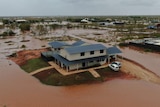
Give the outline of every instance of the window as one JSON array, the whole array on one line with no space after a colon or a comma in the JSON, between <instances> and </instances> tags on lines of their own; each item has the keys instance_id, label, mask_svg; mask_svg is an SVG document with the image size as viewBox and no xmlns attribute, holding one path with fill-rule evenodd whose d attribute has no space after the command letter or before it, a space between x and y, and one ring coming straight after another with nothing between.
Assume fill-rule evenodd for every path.
<instances>
[{"instance_id":1,"label":"window","mask_svg":"<svg viewBox=\"0 0 160 107\"><path fill-rule=\"evenodd\" d=\"M90 51L90 54L93 55L94 53L94 51Z\"/></svg>"},{"instance_id":2,"label":"window","mask_svg":"<svg viewBox=\"0 0 160 107\"><path fill-rule=\"evenodd\" d=\"M104 50L100 50L100 53L104 53Z\"/></svg>"},{"instance_id":3,"label":"window","mask_svg":"<svg viewBox=\"0 0 160 107\"><path fill-rule=\"evenodd\" d=\"M104 57L103 59L102 57L101 61L105 61Z\"/></svg>"},{"instance_id":4,"label":"window","mask_svg":"<svg viewBox=\"0 0 160 107\"><path fill-rule=\"evenodd\" d=\"M95 61L90 61L90 63L93 63Z\"/></svg>"},{"instance_id":5,"label":"window","mask_svg":"<svg viewBox=\"0 0 160 107\"><path fill-rule=\"evenodd\" d=\"M79 54L82 56L85 56L85 53L83 52Z\"/></svg>"}]
</instances>

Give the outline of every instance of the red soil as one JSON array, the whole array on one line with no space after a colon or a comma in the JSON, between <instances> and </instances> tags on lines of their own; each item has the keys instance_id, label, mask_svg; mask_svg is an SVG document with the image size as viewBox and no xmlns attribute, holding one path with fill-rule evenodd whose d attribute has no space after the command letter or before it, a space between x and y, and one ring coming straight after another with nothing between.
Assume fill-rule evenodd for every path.
<instances>
[{"instance_id":1,"label":"red soil","mask_svg":"<svg viewBox=\"0 0 160 107\"><path fill-rule=\"evenodd\" d=\"M45 48L45 49L30 50L25 50L17 52L17 57L11 57L10 59L16 63L16 64L21 65L25 64L27 60L34 59L35 58L39 58L41 56L41 52L44 52L49 50Z\"/></svg>"}]
</instances>

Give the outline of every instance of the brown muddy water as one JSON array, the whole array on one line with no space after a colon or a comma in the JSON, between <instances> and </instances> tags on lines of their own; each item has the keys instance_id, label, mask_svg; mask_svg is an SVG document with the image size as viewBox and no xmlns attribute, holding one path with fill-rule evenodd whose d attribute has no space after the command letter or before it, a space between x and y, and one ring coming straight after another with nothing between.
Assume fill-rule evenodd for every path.
<instances>
[{"instance_id":1,"label":"brown muddy water","mask_svg":"<svg viewBox=\"0 0 160 107\"><path fill-rule=\"evenodd\" d=\"M123 48L121 49L123 53L122 56L123 56L139 63L148 69L157 74L160 76L160 54L153 53L147 52L141 52L128 48Z\"/></svg>"},{"instance_id":2,"label":"brown muddy water","mask_svg":"<svg viewBox=\"0 0 160 107\"><path fill-rule=\"evenodd\" d=\"M4 44L1 44L0 47L0 100L0 107L5 107L3 106L10 107L160 107L160 101L159 103L160 95L160 85L155 84L146 82L141 80L125 80L117 79L101 83L72 86L66 87L46 86L41 83L35 78L26 73L22 70L12 61L8 61L5 57L7 51L4 48ZM155 54L143 54L133 50L127 48L122 50L124 56L136 61L136 62L140 63L146 67L159 75L158 69L159 65L159 55ZM38 48L45 44L37 40L34 40L38 42L32 42L26 45L32 49L35 45ZM11 51L13 50L8 50Z\"/></svg>"},{"instance_id":3,"label":"brown muddy water","mask_svg":"<svg viewBox=\"0 0 160 107\"><path fill-rule=\"evenodd\" d=\"M105 106L112 107L159 107L160 105L159 100L160 96L159 89L160 91L160 86L155 84L153 84L138 80L121 80L119 79L101 83L93 84L88 84L75 86L63 87L47 86L42 84L35 78L29 75L20 69L15 63L11 62L10 61L11 65L8 64L8 61L4 60L1 61L0 68L0 107L4 105L8 107L83 107L107 107Z\"/></svg>"}]
</instances>

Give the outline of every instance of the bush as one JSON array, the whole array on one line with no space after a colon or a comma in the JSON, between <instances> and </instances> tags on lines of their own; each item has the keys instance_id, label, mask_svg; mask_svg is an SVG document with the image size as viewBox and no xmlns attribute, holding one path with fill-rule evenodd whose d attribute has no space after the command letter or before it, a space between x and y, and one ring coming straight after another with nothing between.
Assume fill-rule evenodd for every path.
<instances>
[{"instance_id":1,"label":"bush","mask_svg":"<svg viewBox=\"0 0 160 107\"><path fill-rule=\"evenodd\" d=\"M125 47L129 45L128 43L120 43L119 46L121 47Z\"/></svg>"},{"instance_id":2,"label":"bush","mask_svg":"<svg viewBox=\"0 0 160 107\"><path fill-rule=\"evenodd\" d=\"M29 23L25 23L23 24L22 24L18 27L20 28L22 32L29 31L30 31L30 24Z\"/></svg>"},{"instance_id":3,"label":"bush","mask_svg":"<svg viewBox=\"0 0 160 107\"><path fill-rule=\"evenodd\" d=\"M106 43L105 39L99 39L96 41Z\"/></svg>"},{"instance_id":4,"label":"bush","mask_svg":"<svg viewBox=\"0 0 160 107\"><path fill-rule=\"evenodd\" d=\"M26 48L26 46L24 45L22 45L21 48Z\"/></svg>"},{"instance_id":5,"label":"bush","mask_svg":"<svg viewBox=\"0 0 160 107\"><path fill-rule=\"evenodd\" d=\"M144 49L145 52L153 52L153 50L149 49Z\"/></svg>"}]
</instances>

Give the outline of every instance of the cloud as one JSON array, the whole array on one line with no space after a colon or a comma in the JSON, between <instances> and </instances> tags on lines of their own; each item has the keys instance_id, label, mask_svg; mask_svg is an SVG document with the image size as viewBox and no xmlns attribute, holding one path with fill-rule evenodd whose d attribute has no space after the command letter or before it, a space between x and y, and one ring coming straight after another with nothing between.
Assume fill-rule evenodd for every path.
<instances>
[{"instance_id":1,"label":"cloud","mask_svg":"<svg viewBox=\"0 0 160 107\"><path fill-rule=\"evenodd\" d=\"M146 7L151 6L149 7L153 6L158 5L156 4L160 2L157 0L124 0L119 2L121 3L119 4L123 4L129 6L148 6Z\"/></svg>"},{"instance_id":2,"label":"cloud","mask_svg":"<svg viewBox=\"0 0 160 107\"><path fill-rule=\"evenodd\" d=\"M139 14L143 15L144 14L158 14L160 13L156 10L159 10L160 8L159 6L160 2L159 0L0 0L1 1L0 6L0 10L1 16L12 16L31 15L36 16L41 15L39 16L46 15L115 15L136 14L140 15Z\"/></svg>"}]
</instances>

